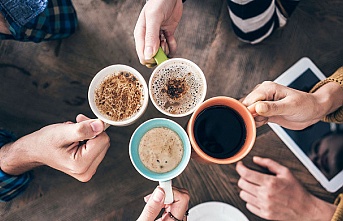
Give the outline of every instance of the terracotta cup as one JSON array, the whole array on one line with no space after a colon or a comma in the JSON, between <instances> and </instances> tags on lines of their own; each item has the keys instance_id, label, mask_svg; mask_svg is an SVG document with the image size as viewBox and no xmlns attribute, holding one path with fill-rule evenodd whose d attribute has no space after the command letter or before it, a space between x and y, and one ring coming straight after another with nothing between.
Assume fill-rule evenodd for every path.
<instances>
[{"instance_id":1,"label":"terracotta cup","mask_svg":"<svg viewBox=\"0 0 343 221\"><path fill-rule=\"evenodd\" d=\"M253 146L256 138L256 129L255 122L253 117L249 111L242 103L235 99L229 97L221 96L217 96L209 99L203 102L193 113L187 125L187 132L191 143L192 149L192 158L196 160L204 163L225 164L229 164L237 162L243 158L249 153ZM232 109L239 115L240 115L245 125L246 134L245 138L242 142L242 144L238 151L234 155L227 158L218 158L211 156L201 149L195 137L194 130L194 125L197 119L198 115L208 108L214 106L226 106ZM226 131L217 131L221 129L217 127L215 133L220 133L225 136ZM227 122L228 124L231 122Z\"/></svg>"}]
</instances>

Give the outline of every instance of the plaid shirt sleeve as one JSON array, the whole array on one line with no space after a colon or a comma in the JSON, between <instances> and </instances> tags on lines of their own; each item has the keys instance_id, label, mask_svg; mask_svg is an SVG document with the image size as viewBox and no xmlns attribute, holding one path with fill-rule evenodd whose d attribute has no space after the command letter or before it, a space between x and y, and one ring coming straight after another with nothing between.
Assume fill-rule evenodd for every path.
<instances>
[{"instance_id":1,"label":"plaid shirt sleeve","mask_svg":"<svg viewBox=\"0 0 343 221\"><path fill-rule=\"evenodd\" d=\"M11 200L23 192L27 188L29 184L32 179L32 175L31 172L27 172L23 174L17 176L13 176L5 173L0 169L0 202L6 202ZM15 140L14 136L10 133L4 130L0 130L0 148L7 143L13 142Z\"/></svg>"}]
</instances>

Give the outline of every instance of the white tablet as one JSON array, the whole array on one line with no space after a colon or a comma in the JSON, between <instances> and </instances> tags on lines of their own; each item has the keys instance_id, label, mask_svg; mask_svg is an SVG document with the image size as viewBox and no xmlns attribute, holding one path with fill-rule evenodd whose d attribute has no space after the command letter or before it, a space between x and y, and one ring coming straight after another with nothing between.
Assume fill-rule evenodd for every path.
<instances>
[{"instance_id":1,"label":"white tablet","mask_svg":"<svg viewBox=\"0 0 343 221\"><path fill-rule=\"evenodd\" d=\"M343 125L341 124L319 122L302 130L290 130L273 123L268 123L268 124L304 165L326 190L330 192L336 192L339 188L343 186L343 144L341 141L341 136L343 136ZM276 79L274 82L296 89L308 92L318 81L326 78L324 74L320 71L310 59L305 57L301 59ZM340 138L336 139L338 135Z\"/></svg>"}]
</instances>

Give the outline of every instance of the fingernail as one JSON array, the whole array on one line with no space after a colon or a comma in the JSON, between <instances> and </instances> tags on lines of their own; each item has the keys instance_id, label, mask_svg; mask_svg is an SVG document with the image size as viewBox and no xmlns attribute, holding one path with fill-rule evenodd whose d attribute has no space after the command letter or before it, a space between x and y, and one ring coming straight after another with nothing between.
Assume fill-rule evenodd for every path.
<instances>
[{"instance_id":1,"label":"fingernail","mask_svg":"<svg viewBox=\"0 0 343 221\"><path fill-rule=\"evenodd\" d=\"M153 54L152 47L146 47L144 51L144 55L146 60L150 60L152 57L153 56L152 52Z\"/></svg>"},{"instance_id":2,"label":"fingernail","mask_svg":"<svg viewBox=\"0 0 343 221\"><path fill-rule=\"evenodd\" d=\"M103 123L99 120L95 120L97 121L93 121L90 125L93 131L95 132L99 132L103 130Z\"/></svg>"},{"instance_id":3,"label":"fingernail","mask_svg":"<svg viewBox=\"0 0 343 221\"><path fill-rule=\"evenodd\" d=\"M152 197L155 202L159 202L158 203L163 201L164 197L164 193L161 189L157 188L156 188L153 193Z\"/></svg>"}]
</instances>

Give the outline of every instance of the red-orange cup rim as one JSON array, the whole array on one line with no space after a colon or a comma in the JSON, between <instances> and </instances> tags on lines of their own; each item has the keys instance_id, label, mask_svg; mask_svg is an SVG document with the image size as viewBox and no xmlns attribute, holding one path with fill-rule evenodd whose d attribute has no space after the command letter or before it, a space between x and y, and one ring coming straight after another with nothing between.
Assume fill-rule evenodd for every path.
<instances>
[{"instance_id":1,"label":"red-orange cup rim","mask_svg":"<svg viewBox=\"0 0 343 221\"><path fill-rule=\"evenodd\" d=\"M251 150L255 142L256 138L256 127L254 119L247 107L237 100L233 98L224 96L216 96L218 97L213 97L203 102L193 113L187 125L187 132L193 149L201 158L210 163L223 164L229 164L237 162L245 157ZM216 105L224 105L229 107L233 109L239 113L243 119L246 127L247 133L246 139L240 151L233 156L228 158L222 159L215 158L210 156L203 151L201 149L198 145L195 139L193 131L194 125L195 120L199 113L208 107Z\"/></svg>"}]
</instances>

